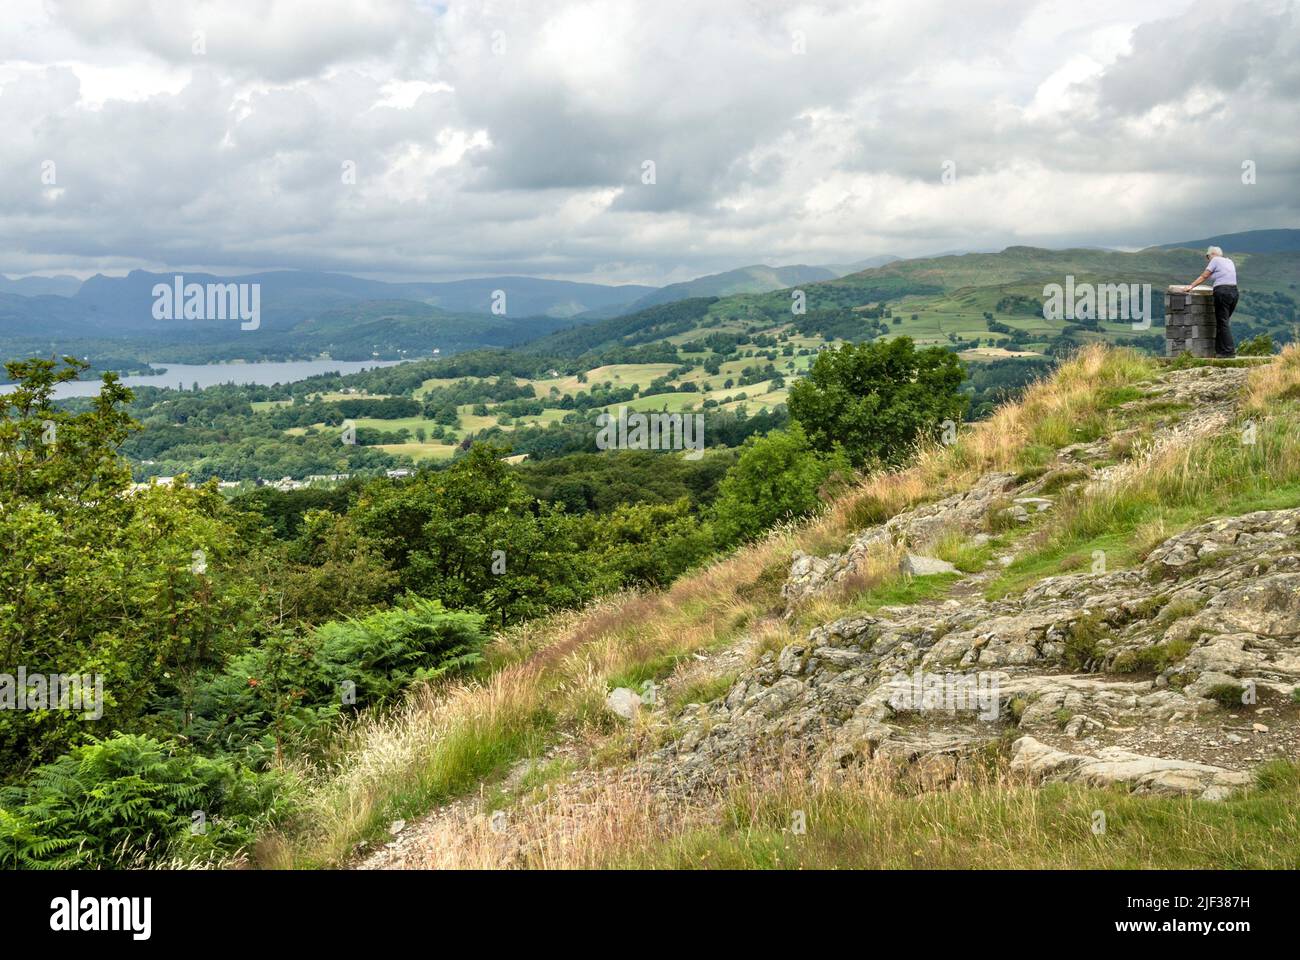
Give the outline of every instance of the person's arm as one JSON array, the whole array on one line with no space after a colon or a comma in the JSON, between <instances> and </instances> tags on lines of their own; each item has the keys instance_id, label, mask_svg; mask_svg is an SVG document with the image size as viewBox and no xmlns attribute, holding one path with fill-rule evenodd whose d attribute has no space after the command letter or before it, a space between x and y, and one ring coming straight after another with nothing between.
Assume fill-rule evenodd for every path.
<instances>
[{"instance_id":1,"label":"person's arm","mask_svg":"<svg viewBox=\"0 0 1300 960\"><path fill-rule=\"evenodd\" d=\"M1204 281L1209 278L1211 272L1208 267L1199 277L1186 287L1186 291L1189 292Z\"/></svg>"}]
</instances>

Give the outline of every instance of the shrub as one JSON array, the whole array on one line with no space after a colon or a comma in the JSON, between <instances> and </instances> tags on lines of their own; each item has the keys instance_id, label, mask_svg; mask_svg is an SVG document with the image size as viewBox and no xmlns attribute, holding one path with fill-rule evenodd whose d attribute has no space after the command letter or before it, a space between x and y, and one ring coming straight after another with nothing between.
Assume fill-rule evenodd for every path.
<instances>
[{"instance_id":1,"label":"shrub","mask_svg":"<svg viewBox=\"0 0 1300 960\"><path fill-rule=\"evenodd\" d=\"M110 867L158 860L165 856L227 856L250 844L260 827L286 818L290 811L292 792L284 789L289 781L280 774L259 775L235 761L200 757L187 749L144 736L120 734L106 740L96 740L33 770L29 784L0 790L0 866L32 868ZM204 813L201 833L193 830L195 810Z\"/></svg>"},{"instance_id":2,"label":"shrub","mask_svg":"<svg viewBox=\"0 0 1300 960\"><path fill-rule=\"evenodd\" d=\"M789 430L776 430L763 437L754 437L746 441L739 458L720 484L718 497L714 505L715 524L720 543L728 545L757 537L782 519L806 516L821 507L820 490L833 477L847 478L851 472L847 461L839 450L824 456L812 450L800 425L792 424Z\"/></svg>"},{"instance_id":3,"label":"shrub","mask_svg":"<svg viewBox=\"0 0 1300 960\"><path fill-rule=\"evenodd\" d=\"M1244 688L1237 684L1225 683L1216 685L1206 692L1205 697L1215 701L1227 709L1240 709L1243 705L1243 694Z\"/></svg>"},{"instance_id":4,"label":"shrub","mask_svg":"<svg viewBox=\"0 0 1300 960\"><path fill-rule=\"evenodd\" d=\"M281 751L290 739L308 749L340 712L389 702L414 682L434 679L471 668L481 662L485 640L483 615L445 610L439 601L410 597L403 605L358 618L326 623L306 637L278 636L235 658L201 692L193 734L211 747L248 750L255 755Z\"/></svg>"},{"instance_id":5,"label":"shrub","mask_svg":"<svg viewBox=\"0 0 1300 960\"><path fill-rule=\"evenodd\" d=\"M1244 341L1237 346L1237 355L1242 356L1271 356L1274 351L1274 341L1269 333L1262 333Z\"/></svg>"}]
</instances>

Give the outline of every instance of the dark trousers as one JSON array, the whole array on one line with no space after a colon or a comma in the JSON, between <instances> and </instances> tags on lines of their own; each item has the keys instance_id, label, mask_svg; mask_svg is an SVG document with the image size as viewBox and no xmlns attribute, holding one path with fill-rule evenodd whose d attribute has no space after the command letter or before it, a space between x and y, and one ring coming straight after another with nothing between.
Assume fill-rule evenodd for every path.
<instances>
[{"instance_id":1,"label":"dark trousers","mask_svg":"<svg viewBox=\"0 0 1300 960\"><path fill-rule=\"evenodd\" d=\"M1216 319L1216 356L1221 357L1235 357L1235 346L1230 327L1230 318L1235 310L1239 296L1237 287L1233 285L1220 285L1213 288L1213 301Z\"/></svg>"}]
</instances>

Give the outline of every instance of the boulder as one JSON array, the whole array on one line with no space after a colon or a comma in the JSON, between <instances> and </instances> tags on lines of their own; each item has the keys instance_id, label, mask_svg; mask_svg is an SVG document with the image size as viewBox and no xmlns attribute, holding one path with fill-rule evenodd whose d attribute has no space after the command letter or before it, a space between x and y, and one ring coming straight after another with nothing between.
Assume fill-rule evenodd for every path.
<instances>
[{"instance_id":1,"label":"boulder","mask_svg":"<svg viewBox=\"0 0 1300 960\"><path fill-rule=\"evenodd\" d=\"M1135 792L1176 796L1191 796L1209 800L1220 800L1252 782L1249 774L1198 762L1141 755L1115 747L1103 748L1094 756L1072 754L1050 747L1027 735L1014 743L1011 768L1039 779L1079 782L1092 786L1126 785Z\"/></svg>"},{"instance_id":2,"label":"boulder","mask_svg":"<svg viewBox=\"0 0 1300 960\"><path fill-rule=\"evenodd\" d=\"M900 564L900 571L906 575L916 577L959 573L958 568L950 562L937 558L911 553L907 553L903 558Z\"/></svg>"},{"instance_id":3,"label":"boulder","mask_svg":"<svg viewBox=\"0 0 1300 960\"><path fill-rule=\"evenodd\" d=\"M606 705L609 710L623 719L630 720L638 713L642 703L640 696L629 688L620 687L615 689L607 696Z\"/></svg>"}]
</instances>

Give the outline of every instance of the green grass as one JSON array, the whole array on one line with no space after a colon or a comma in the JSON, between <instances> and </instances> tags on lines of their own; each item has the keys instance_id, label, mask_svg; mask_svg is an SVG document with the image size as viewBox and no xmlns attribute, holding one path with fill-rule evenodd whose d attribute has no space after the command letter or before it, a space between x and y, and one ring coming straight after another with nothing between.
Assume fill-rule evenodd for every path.
<instances>
[{"instance_id":1,"label":"green grass","mask_svg":"<svg viewBox=\"0 0 1300 960\"><path fill-rule=\"evenodd\" d=\"M862 594L848 612L871 611L887 606L901 606L914 604L944 596L953 583L961 579L960 574L939 574L923 577L901 577L886 582Z\"/></svg>"},{"instance_id":2,"label":"green grass","mask_svg":"<svg viewBox=\"0 0 1300 960\"><path fill-rule=\"evenodd\" d=\"M451 458L458 448L453 444L445 444L434 441L422 443L413 440L406 443L396 444L380 444L375 446L390 453L409 456L417 463L427 459L442 460Z\"/></svg>"},{"instance_id":3,"label":"green grass","mask_svg":"<svg viewBox=\"0 0 1300 960\"><path fill-rule=\"evenodd\" d=\"M640 694L644 685L648 682L659 682L666 678L681 661L685 658L686 654L676 653L652 658L632 665L623 671L609 678L608 683L611 689L621 687L629 688Z\"/></svg>"},{"instance_id":4,"label":"green grass","mask_svg":"<svg viewBox=\"0 0 1300 960\"><path fill-rule=\"evenodd\" d=\"M1227 710L1240 710L1245 704L1243 698L1246 687L1233 683L1215 684L1205 693L1205 697L1215 701Z\"/></svg>"},{"instance_id":5,"label":"green grass","mask_svg":"<svg viewBox=\"0 0 1300 960\"><path fill-rule=\"evenodd\" d=\"M503 780L484 792L484 809L490 811L505 809L522 799L535 795L547 785L562 780L577 769L577 764L570 758L563 757L547 761L534 758L533 764L515 785L507 786Z\"/></svg>"},{"instance_id":6,"label":"green grass","mask_svg":"<svg viewBox=\"0 0 1300 960\"><path fill-rule=\"evenodd\" d=\"M305 830L286 842L285 848L269 853L264 866L291 866L302 869L316 869L335 866L347 859L350 849L359 840L383 839L392 820L415 818L489 780L503 775L508 766L522 757L539 754L544 746L549 723L544 710L473 718L442 733L435 742L430 743L418 767L405 769L401 778L387 778L384 790L372 794L376 801L361 814L354 814L344 831L329 823L307 824Z\"/></svg>"},{"instance_id":7,"label":"green grass","mask_svg":"<svg viewBox=\"0 0 1300 960\"><path fill-rule=\"evenodd\" d=\"M991 539L983 543L977 543L959 534L949 534L938 541L932 551L935 556L952 564L965 573L975 573L983 569L991 560L998 542Z\"/></svg>"},{"instance_id":8,"label":"green grass","mask_svg":"<svg viewBox=\"0 0 1300 960\"><path fill-rule=\"evenodd\" d=\"M729 671L721 674L704 678L685 684L673 692L672 700L676 704L684 705L691 703L710 703L720 699L728 693L739 675L739 671Z\"/></svg>"},{"instance_id":9,"label":"green grass","mask_svg":"<svg viewBox=\"0 0 1300 960\"><path fill-rule=\"evenodd\" d=\"M1142 389L1132 385L1110 388L1102 392L1101 404L1102 408L1114 408L1126 403L1142 399L1146 394Z\"/></svg>"},{"instance_id":10,"label":"green grass","mask_svg":"<svg viewBox=\"0 0 1300 960\"><path fill-rule=\"evenodd\" d=\"M1111 670L1116 673L1161 672L1170 666L1183 660L1193 647L1189 640L1177 639L1134 650L1126 650L1116 656L1111 666Z\"/></svg>"}]
</instances>

